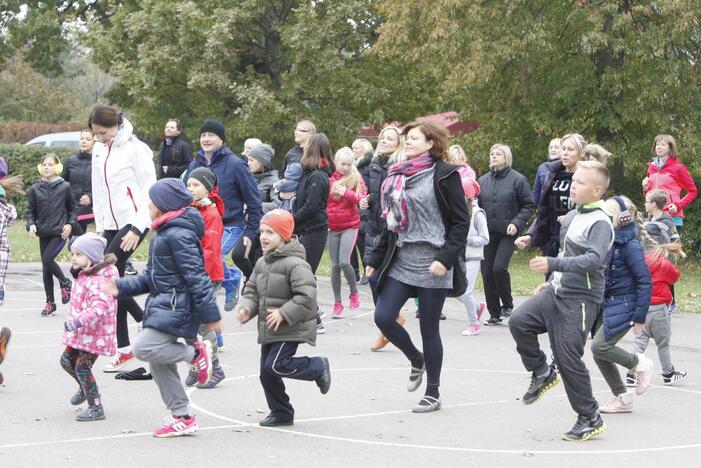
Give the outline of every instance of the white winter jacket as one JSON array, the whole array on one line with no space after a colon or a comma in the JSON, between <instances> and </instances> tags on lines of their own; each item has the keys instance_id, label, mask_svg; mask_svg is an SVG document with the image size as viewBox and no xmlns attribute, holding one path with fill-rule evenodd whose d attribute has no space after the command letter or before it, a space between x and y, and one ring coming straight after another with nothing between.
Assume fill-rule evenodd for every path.
<instances>
[{"instance_id":1,"label":"white winter jacket","mask_svg":"<svg viewBox=\"0 0 701 468\"><path fill-rule=\"evenodd\" d=\"M93 149L92 164L92 180L93 208L97 232L108 230L118 230L129 224L143 233L149 226L151 222L148 205L149 197L147 192L156 181L156 176L152 150L133 134L133 127L125 118L118 130L116 137L107 144L96 142Z\"/></svg>"}]
</instances>

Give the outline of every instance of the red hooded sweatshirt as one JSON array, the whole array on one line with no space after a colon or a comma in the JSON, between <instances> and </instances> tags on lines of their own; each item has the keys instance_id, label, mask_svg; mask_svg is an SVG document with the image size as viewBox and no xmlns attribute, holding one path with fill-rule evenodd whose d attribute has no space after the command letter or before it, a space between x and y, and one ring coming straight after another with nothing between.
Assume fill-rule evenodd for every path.
<instances>
[{"instance_id":1,"label":"red hooded sweatshirt","mask_svg":"<svg viewBox=\"0 0 701 468\"><path fill-rule=\"evenodd\" d=\"M652 283L652 295L650 305L670 304L672 301L672 295L670 286L677 282L680 276L680 272L673 263L661 255L657 255L653 253L649 253L644 256L651 275Z\"/></svg>"}]
</instances>

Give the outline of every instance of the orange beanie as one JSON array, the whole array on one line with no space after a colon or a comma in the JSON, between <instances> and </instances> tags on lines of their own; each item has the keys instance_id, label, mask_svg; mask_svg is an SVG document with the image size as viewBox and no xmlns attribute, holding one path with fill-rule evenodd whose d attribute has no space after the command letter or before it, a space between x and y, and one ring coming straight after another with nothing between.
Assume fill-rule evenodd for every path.
<instances>
[{"instance_id":1,"label":"orange beanie","mask_svg":"<svg viewBox=\"0 0 701 468\"><path fill-rule=\"evenodd\" d=\"M291 213L285 210L279 209L274 209L265 214L260 222L261 224L265 224L269 226L282 237L284 241L288 241L291 239L294 229L294 219Z\"/></svg>"}]
</instances>

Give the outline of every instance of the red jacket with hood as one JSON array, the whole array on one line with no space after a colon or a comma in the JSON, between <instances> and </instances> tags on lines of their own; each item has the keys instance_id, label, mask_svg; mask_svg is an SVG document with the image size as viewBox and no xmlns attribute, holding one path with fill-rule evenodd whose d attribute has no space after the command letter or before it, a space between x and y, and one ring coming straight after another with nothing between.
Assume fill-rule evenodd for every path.
<instances>
[{"instance_id":1,"label":"red jacket with hood","mask_svg":"<svg viewBox=\"0 0 701 468\"><path fill-rule=\"evenodd\" d=\"M222 216L224 213L224 204L218 193L216 186L206 199L193 203L193 207L197 208L204 221L205 229L204 235L201 242L204 253L205 268L212 282L220 282L224 280L224 272L221 248L221 241L223 234L223 227Z\"/></svg>"},{"instance_id":2,"label":"red jacket with hood","mask_svg":"<svg viewBox=\"0 0 701 468\"><path fill-rule=\"evenodd\" d=\"M669 204L675 204L678 210L677 214L668 212L668 205L663 210L673 216L684 216L683 209L697 198L698 191L694 181L686 166L679 161L676 156L670 155L663 166L660 169L654 162L650 162L648 167L647 174L649 181L648 192L654 189L658 189L667 191L669 195ZM687 191L685 196L681 197L681 190Z\"/></svg>"},{"instance_id":3,"label":"red jacket with hood","mask_svg":"<svg viewBox=\"0 0 701 468\"><path fill-rule=\"evenodd\" d=\"M650 303L652 305L670 304L673 300L670 286L677 282L681 273L672 262L660 255L653 253L649 253L644 256L651 275L652 283L652 295Z\"/></svg>"}]
</instances>

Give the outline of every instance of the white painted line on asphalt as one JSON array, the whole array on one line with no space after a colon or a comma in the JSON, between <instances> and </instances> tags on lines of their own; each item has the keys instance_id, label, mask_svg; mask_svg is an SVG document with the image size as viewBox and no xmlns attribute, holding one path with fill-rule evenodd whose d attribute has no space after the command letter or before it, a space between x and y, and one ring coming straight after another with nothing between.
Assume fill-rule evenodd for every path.
<instances>
[{"instance_id":1,"label":"white painted line on asphalt","mask_svg":"<svg viewBox=\"0 0 701 468\"><path fill-rule=\"evenodd\" d=\"M43 287L43 283L41 282L36 281L28 278L22 278L26 281Z\"/></svg>"},{"instance_id":2,"label":"white painted line on asphalt","mask_svg":"<svg viewBox=\"0 0 701 468\"><path fill-rule=\"evenodd\" d=\"M152 432L141 432L139 433L130 433L113 435L80 438L56 440L52 441L35 442L1 445L0 444L0 449L22 448L48 446L52 445L89 442L93 441L114 440L119 439L152 436ZM216 426L204 427L200 427L197 431L212 431L237 428L248 425L244 423L245 424L237 424Z\"/></svg>"}]
</instances>

